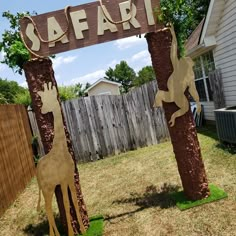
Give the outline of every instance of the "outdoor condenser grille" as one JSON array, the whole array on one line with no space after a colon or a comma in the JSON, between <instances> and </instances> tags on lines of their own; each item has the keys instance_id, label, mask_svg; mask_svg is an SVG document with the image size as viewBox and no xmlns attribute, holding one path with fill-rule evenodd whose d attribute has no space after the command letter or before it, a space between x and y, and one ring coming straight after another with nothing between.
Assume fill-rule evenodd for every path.
<instances>
[{"instance_id":1,"label":"outdoor condenser grille","mask_svg":"<svg viewBox=\"0 0 236 236\"><path fill-rule=\"evenodd\" d=\"M218 136L220 141L236 144L236 106L233 107L225 108L217 110L215 110L216 123Z\"/></svg>"}]
</instances>

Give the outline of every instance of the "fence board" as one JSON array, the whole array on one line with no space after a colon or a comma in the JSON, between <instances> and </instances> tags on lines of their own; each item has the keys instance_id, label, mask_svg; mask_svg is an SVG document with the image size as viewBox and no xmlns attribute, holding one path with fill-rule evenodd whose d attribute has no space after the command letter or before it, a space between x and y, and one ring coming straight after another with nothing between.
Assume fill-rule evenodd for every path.
<instances>
[{"instance_id":1,"label":"fence board","mask_svg":"<svg viewBox=\"0 0 236 236\"><path fill-rule=\"evenodd\" d=\"M138 88L131 91L130 93L119 96L101 95L103 96L94 96L67 101L63 103L63 111L65 115L67 125L72 138L73 145L75 150L76 158L81 162L93 161L108 156L151 145L156 144L163 140L168 139L169 135L164 116L163 109L153 109L154 100L157 89L157 85L155 81L153 81Z\"/></svg>"},{"instance_id":2,"label":"fence board","mask_svg":"<svg viewBox=\"0 0 236 236\"><path fill-rule=\"evenodd\" d=\"M30 179L34 176L35 170L31 145L31 133L27 113L24 107L19 105L0 105L0 216L7 208L16 198L19 193L24 190L26 186Z\"/></svg>"},{"instance_id":3,"label":"fence board","mask_svg":"<svg viewBox=\"0 0 236 236\"><path fill-rule=\"evenodd\" d=\"M41 157L45 155L45 154L41 138L39 130L36 119L34 112L30 109L28 111L28 115L30 122L32 131L34 136L37 137L38 143L38 153L39 157Z\"/></svg>"},{"instance_id":4,"label":"fence board","mask_svg":"<svg viewBox=\"0 0 236 236\"><path fill-rule=\"evenodd\" d=\"M213 93L213 99L215 107L215 109L217 109L224 108L226 104L225 103L225 98L223 88L222 79L222 75L220 69L218 69L209 73L209 79L211 87L211 89Z\"/></svg>"}]
</instances>

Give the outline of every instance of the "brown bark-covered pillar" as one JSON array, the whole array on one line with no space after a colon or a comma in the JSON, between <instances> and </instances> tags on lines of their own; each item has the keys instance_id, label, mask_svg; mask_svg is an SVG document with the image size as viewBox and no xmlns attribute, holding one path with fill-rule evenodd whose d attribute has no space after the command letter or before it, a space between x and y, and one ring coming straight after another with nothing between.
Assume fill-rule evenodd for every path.
<instances>
[{"instance_id":1,"label":"brown bark-covered pillar","mask_svg":"<svg viewBox=\"0 0 236 236\"><path fill-rule=\"evenodd\" d=\"M24 66L24 70L30 93L32 99L33 109L35 113L37 122L46 155L52 148L53 136L53 117L52 113L41 114L41 105L42 107L40 96L36 93L43 90L43 84L51 82L57 89L57 84L55 78L51 60L47 58L48 59L35 59L31 61L26 62ZM89 224L88 216L85 203L84 202L81 190L78 170L77 167L71 141L64 121L65 131L67 138L68 149L73 159L75 164L75 168L74 177L77 196L79 206L81 206L81 214L82 218L85 228L88 228ZM60 186L57 186L55 192L59 209L62 224L66 227L67 226L62 194ZM79 233L79 225L76 218L75 210L73 205L71 200L71 217L73 228L75 233ZM59 94L58 97L59 100Z\"/></svg>"},{"instance_id":2,"label":"brown bark-covered pillar","mask_svg":"<svg viewBox=\"0 0 236 236\"><path fill-rule=\"evenodd\" d=\"M176 119L175 125L172 128L168 123L168 127L179 172L186 197L191 200L197 200L202 199L210 195L206 173L202 159L201 152L197 136L196 127L190 108L189 111L184 115ZM173 71L173 69L170 57L170 52L172 40L172 36L170 30L163 30L156 32L147 34L146 37L150 54L151 54L152 61L158 84L158 88L161 90L168 91L167 82ZM163 106L167 122L171 119L172 114L179 109L174 103L167 103L163 102ZM189 97L187 90L184 94Z\"/></svg>"}]
</instances>

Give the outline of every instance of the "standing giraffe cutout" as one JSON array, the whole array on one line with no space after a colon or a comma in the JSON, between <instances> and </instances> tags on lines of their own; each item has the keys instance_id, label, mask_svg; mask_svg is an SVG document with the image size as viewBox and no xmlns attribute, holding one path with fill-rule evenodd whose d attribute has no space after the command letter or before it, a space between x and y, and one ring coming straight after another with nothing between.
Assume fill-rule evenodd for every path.
<instances>
[{"instance_id":1,"label":"standing giraffe cutout","mask_svg":"<svg viewBox=\"0 0 236 236\"><path fill-rule=\"evenodd\" d=\"M68 236L73 236L74 234L70 218L70 206L68 194L68 187L71 193L72 199L76 212L77 219L79 223L81 232L84 233L85 229L83 224L78 205L76 196L76 192L74 184L74 163L68 150L66 136L65 136L63 119L61 113L61 108L59 103L57 99L57 91L55 87L54 88L50 82L48 87L46 83L44 85L44 91L39 91L38 93L41 98L42 103L42 114L53 112L54 122L54 137L53 141L52 148L49 153L40 159L38 163L37 170L37 177L39 188L39 194L38 211L40 206L40 191L42 190L43 195L45 200L45 205L47 217L48 217L49 225L50 236L60 236L60 235L56 226L55 221L52 210L52 200L56 185L60 185L62 190L63 200L66 215L68 231Z\"/></svg>"},{"instance_id":2,"label":"standing giraffe cutout","mask_svg":"<svg viewBox=\"0 0 236 236\"><path fill-rule=\"evenodd\" d=\"M173 113L169 122L169 123L172 128L175 124L175 120L176 118L184 115L189 109L189 102L187 98L184 93L188 87L189 93L196 102L197 106L197 113L199 114L201 111L201 105L199 101L199 96L195 85L193 67L194 63L190 57L184 57L178 60L177 51L177 41L173 25L171 25L170 29L172 36L172 42L170 56L173 67L173 72L169 78L167 82L168 91L159 90L156 95L155 100L154 107L162 107L162 101L169 103L174 101L180 109Z\"/></svg>"}]
</instances>

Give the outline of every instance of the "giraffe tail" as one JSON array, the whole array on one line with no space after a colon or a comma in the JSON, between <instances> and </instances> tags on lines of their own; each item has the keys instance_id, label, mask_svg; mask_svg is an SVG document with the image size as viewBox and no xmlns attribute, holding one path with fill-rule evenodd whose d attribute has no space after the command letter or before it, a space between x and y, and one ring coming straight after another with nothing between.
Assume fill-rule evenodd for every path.
<instances>
[{"instance_id":1,"label":"giraffe tail","mask_svg":"<svg viewBox=\"0 0 236 236\"><path fill-rule=\"evenodd\" d=\"M41 195L41 188L39 186L39 195L37 207L37 210L39 213L40 209Z\"/></svg>"}]
</instances>

